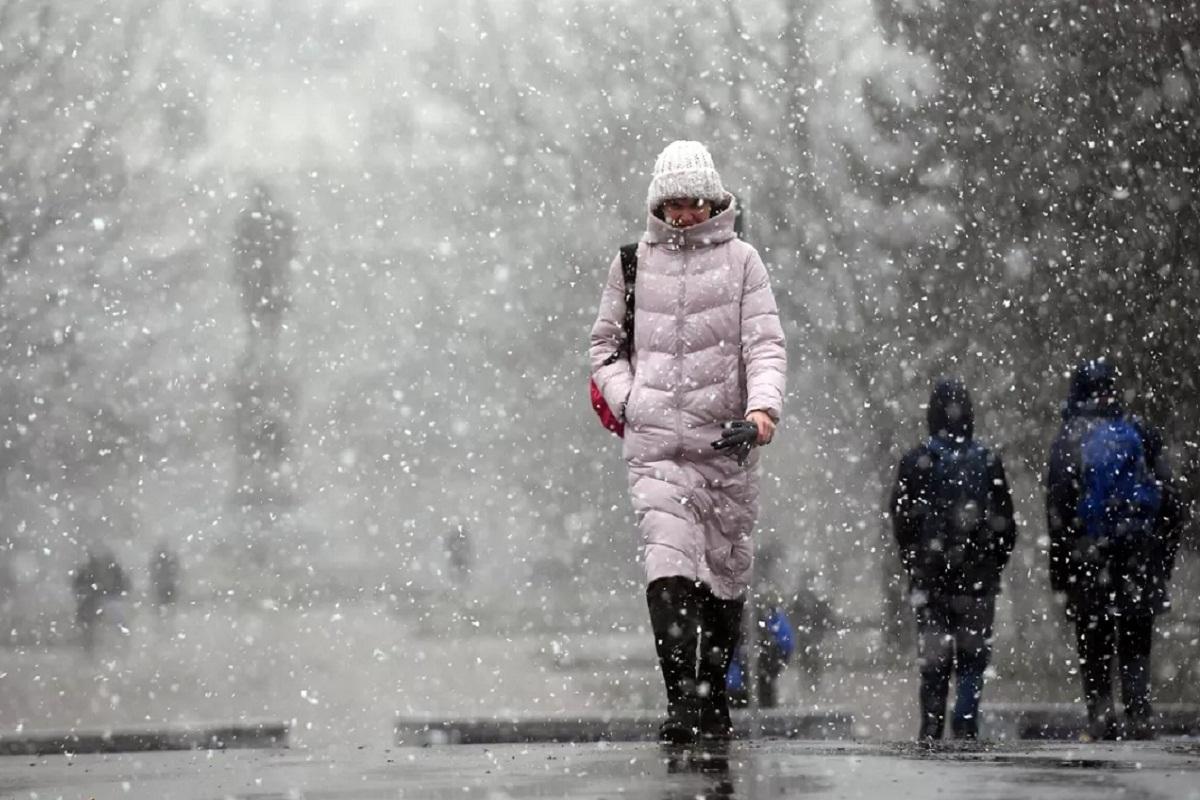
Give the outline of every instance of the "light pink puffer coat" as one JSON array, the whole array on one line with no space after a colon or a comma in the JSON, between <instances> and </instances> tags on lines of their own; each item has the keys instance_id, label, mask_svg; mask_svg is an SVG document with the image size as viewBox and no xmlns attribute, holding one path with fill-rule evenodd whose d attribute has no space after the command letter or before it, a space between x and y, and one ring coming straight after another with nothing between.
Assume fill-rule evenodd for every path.
<instances>
[{"instance_id":1,"label":"light pink puffer coat","mask_svg":"<svg viewBox=\"0 0 1200 800\"><path fill-rule=\"evenodd\" d=\"M651 214L638 250L634 347L631 358L603 364L623 340L624 284L619 256L613 261L592 332L590 354L593 377L611 408L623 409L626 422L624 446L633 506L643 537L647 583L663 577L684 576L704 582L719 598L739 598L749 586L753 552L751 534L758 515L757 448L746 466L710 447L720 436L722 422L743 418L750 410L763 410L779 421L787 369L784 336L766 270L755 248L735 237L733 203L705 223L678 231Z\"/></svg>"}]
</instances>

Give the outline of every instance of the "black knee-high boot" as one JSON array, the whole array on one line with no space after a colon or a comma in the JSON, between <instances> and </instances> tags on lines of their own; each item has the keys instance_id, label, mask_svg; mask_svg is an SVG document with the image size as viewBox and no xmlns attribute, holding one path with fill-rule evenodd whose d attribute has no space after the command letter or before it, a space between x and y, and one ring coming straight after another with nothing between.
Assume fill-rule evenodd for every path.
<instances>
[{"instance_id":1,"label":"black knee-high boot","mask_svg":"<svg viewBox=\"0 0 1200 800\"><path fill-rule=\"evenodd\" d=\"M700 706L700 730L706 740L728 741L733 732L726 686L726 676L732 655L740 642L744 600L722 600L703 587L701 598L701 614L700 661L698 671L698 691Z\"/></svg>"},{"instance_id":2,"label":"black knee-high boot","mask_svg":"<svg viewBox=\"0 0 1200 800\"><path fill-rule=\"evenodd\" d=\"M699 597L696 582L683 577L668 577L651 582L647 590L647 600L656 649L665 684L668 702L667 717L660 729L660 741L678 744L694 742L699 724L696 691L697 670L696 665L699 618Z\"/></svg>"},{"instance_id":3,"label":"black knee-high boot","mask_svg":"<svg viewBox=\"0 0 1200 800\"><path fill-rule=\"evenodd\" d=\"M940 662L923 667L920 672L920 681L919 696L921 716L918 738L921 742L939 741L943 737L948 688L951 671L951 663Z\"/></svg>"}]
</instances>

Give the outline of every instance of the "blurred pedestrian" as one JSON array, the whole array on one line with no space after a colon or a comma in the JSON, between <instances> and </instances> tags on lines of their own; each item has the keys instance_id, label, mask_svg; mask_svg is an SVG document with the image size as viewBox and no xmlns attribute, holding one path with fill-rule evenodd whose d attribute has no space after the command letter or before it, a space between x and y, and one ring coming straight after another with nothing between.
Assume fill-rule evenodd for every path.
<instances>
[{"instance_id":1,"label":"blurred pedestrian","mask_svg":"<svg viewBox=\"0 0 1200 800\"><path fill-rule=\"evenodd\" d=\"M1080 671L1088 720L1087 737L1097 739L1152 738L1151 693L1151 649L1155 616L1169 607L1168 586L1180 540L1183 510L1159 433L1147 423L1123 412L1114 364L1102 358L1081 363L1072 375L1062 426L1052 446L1047 473L1047 511L1051 588L1064 595L1069 616L1075 620ZM1111 686L1114 653L1118 662L1125 716L1123 726L1114 712Z\"/></svg>"},{"instance_id":2,"label":"blurred pedestrian","mask_svg":"<svg viewBox=\"0 0 1200 800\"><path fill-rule=\"evenodd\" d=\"M833 625L833 609L825 593L821 588L821 577L810 572L805 572L788 607L795 640L795 660L803 682L813 693L819 689L824 669L826 655L823 649L824 638Z\"/></svg>"},{"instance_id":3,"label":"blurred pedestrian","mask_svg":"<svg viewBox=\"0 0 1200 800\"><path fill-rule=\"evenodd\" d=\"M0 553L0 645L6 645L16 629L16 606L18 586L16 571L13 566L13 550L9 549Z\"/></svg>"},{"instance_id":4,"label":"blurred pedestrian","mask_svg":"<svg viewBox=\"0 0 1200 800\"><path fill-rule=\"evenodd\" d=\"M738 647L727 672L726 681L732 707L746 707L749 703L750 679L754 679L758 708L775 708L778 704L778 680L795 652L794 631L781 602L768 602L761 607L754 624L758 648L756 663L752 666L748 649L745 643Z\"/></svg>"},{"instance_id":5,"label":"blurred pedestrian","mask_svg":"<svg viewBox=\"0 0 1200 800\"><path fill-rule=\"evenodd\" d=\"M150 556L149 573L152 601L162 616L174 610L179 597L181 577L181 566L179 556L167 542L161 541Z\"/></svg>"},{"instance_id":6,"label":"blurred pedestrian","mask_svg":"<svg viewBox=\"0 0 1200 800\"><path fill-rule=\"evenodd\" d=\"M1011 496L1000 457L974 439L974 419L970 395L960 379L944 378L934 382L927 413L930 436L926 442L909 451L901 460L891 501L892 525L902 561L910 577L910 599L916 614L920 676L920 741L929 742L942 738L950 677L956 675L956 698L951 729L955 738L974 739L978 736L979 703L990 655L996 596L1000 589L1000 578L1015 542L1016 533Z\"/></svg>"},{"instance_id":7,"label":"blurred pedestrian","mask_svg":"<svg viewBox=\"0 0 1200 800\"><path fill-rule=\"evenodd\" d=\"M628 266L620 256L612 262L591 336L592 379L608 408L621 418L632 503L642 534L649 614L667 693L667 717L659 732L662 742L689 743L697 738L728 739L733 734L724 682L728 663L739 640L742 611L753 561L751 535L758 513L757 453L746 444L726 453L713 447L733 421L749 420L758 446L770 443L781 414L786 365L783 331L765 267L756 250L734 235L735 199L724 188L709 151L697 141L675 141L665 148L656 161L647 199L647 227ZM626 309L634 308L627 342ZM633 285L626 286L626 273L633 275Z\"/></svg>"},{"instance_id":8,"label":"blurred pedestrian","mask_svg":"<svg viewBox=\"0 0 1200 800\"><path fill-rule=\"evenodd\" d=\"M89 653L95 650L102 629L108 627L122 627L124 623L122 602L128 595L130 583L112 551L104 547L89 549L87 558L74 572L72 583L76 604L76 619L84 650Z\"/></svg>"},{"instance_id":9,"label":"blurred pedestrian","mask_svg":"<svg viewBox=\"0 0 1200 800\"><path fill-rule=\"evenodd\" d=\"M473 550L469 531L466 525L461 522L455 522L450 527L445 536L444 545L453 582L460 588L464 587L469 583L473 565Z\"/></svg>"}]
</instances>

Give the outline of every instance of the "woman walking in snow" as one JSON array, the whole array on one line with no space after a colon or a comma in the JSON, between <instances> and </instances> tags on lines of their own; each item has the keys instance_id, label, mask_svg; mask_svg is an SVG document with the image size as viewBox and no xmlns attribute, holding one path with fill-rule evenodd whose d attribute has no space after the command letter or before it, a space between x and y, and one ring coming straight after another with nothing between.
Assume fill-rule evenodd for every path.
<instances>
[{"instance_id":1,"label":"woman walking in snow","mask_svg":"<svg viewBox=\"0 0 1200 800\"><path fill-rule=\"evenodd\" d=\"M650 619L668 698L667 717L660 730L660 741L684 745L697 739L726 740L733 734L724 680L730 657L737 645L753 556L751 535L758 513L757 451L736 458L712 445L722 436L723 423L744 419L755 424L758 446L770 443L780 418L786 371L784 336L765 267L757 251L734 235L735 200L723 187L708 150L699 142L674 141L658 156L649 190L647 228L638 245L633 343L624 348L625 286L620 257L613 261L591 336L592 377L607 403L624 421L624 449L633 506L642 535Z\"/></svg>"}]
</instances>

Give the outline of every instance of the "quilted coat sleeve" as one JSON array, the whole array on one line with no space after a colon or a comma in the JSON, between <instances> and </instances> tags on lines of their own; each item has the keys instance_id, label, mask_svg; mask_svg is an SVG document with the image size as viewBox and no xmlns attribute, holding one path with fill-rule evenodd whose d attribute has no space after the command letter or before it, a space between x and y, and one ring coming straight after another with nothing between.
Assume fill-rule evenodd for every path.
<instances>
[{"instance_id":1,"label":"quilted coat sleeve","mask_svg":"<svg viewBox=\"0 0 1200 800\"><path fill-rule=\"evenodd\" d=\"M746 369L747 399L746 411L765 410L777 423L781 417L786 375L786 350L783 330L765 266L757 252L752 249L747 264L741 304L741 342L743 361Z\"/></svg>"},{"instance_id":2,"label":"quilted coat sleeve","mask_svg":"<svg viewBox=\"0 0 1200 800\"><path fill-rule=\"evenodd\" d=\"M632 387L633 375L631 364L627 354L610 361L620 349L624 339L625 289L621 261L619 254L611 264L607 280L602 293L598 315L591 331L589 353L592 377L609 407L615 413L623 417L623 409Z\"/></svg>"}]
</instances>

